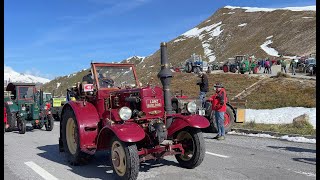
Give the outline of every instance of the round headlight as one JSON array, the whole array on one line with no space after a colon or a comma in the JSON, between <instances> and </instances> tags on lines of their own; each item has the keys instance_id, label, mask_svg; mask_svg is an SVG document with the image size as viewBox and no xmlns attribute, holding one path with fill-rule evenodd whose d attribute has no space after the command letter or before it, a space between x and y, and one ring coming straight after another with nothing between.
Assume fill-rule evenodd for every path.
<instances>
[{"instance_id":1,"label":"round headlight","mask_svg":"<svg viewBox=\"0 0 320 180\"><path fill-rule=\"evenodd\" d=\"M27 110L26 109L26 107L24 106L20 109L23 111Z\"/></svg>"},{"instance_id":2,"label":"round headlight","mask_svg":"<svg viewBox=\"0 0 320 180\"><path fill-rule=\"evenodd\" d=\"M121 109L120 107L119 114L120 118L123 120L127 120L131 118L132 114L132 112L130 108L126 107L122 107Z\"/></svg>"},{"instance_id":3,"label":"round headlight","mask_svg":"<svg viewBox=\"0 0 320 180\"><path fill-rule=\"evenodd\" d=\"M187 105L187 109L189 113L195 113L197 109L197 106L195 102L193 100L191 103L190 101Z\"/></svg>"}]
</instances>

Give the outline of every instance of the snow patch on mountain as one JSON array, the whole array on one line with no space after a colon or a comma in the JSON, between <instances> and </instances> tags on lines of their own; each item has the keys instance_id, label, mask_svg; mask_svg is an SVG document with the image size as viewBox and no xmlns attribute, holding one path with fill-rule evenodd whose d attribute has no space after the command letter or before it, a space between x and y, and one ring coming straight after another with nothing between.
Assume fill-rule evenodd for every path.
<instances>
[{"instance_id":1,"label":"snow patch on mountain","mask_svg":"<svg viewBox=\"0 0 320 180\"><path fill-rule=\"evenodd\" d=\"M269 39L273 37L273 35L266 37L266 39Z\"/></svg>"},{"instance_id":2,"label":"snow patch on mountain","mask_svg":"<svg viewBox=\"0 0 320 180\"><path fill-rule=\"evenodd\" d=\"M242 27L247 25L247 23L243 23L238 25L240 27Z\"/></svg>"},{"instance_id":3,"label":"snow patch on mountain","mask_svg":"<svg viewBox=\"0 0 320 180\"><path fill-rule=\"evenodd\" d=\"M4 65L4 80L6 81L15 82L32 83L39 83L43 84L49 82L50 80L45 78L39 77L33 75L21 73L19 73L13 70L11 67Z\"/></svg>"},{"instance_id":4,"label":"snow patch on mountain","mask_svg":"<svg viewBox=\"0 0 320 180\"><path fill-rule=\"evenodd\" d=\"M273 41L269 39L269 40L266 41L260 46L262 50L263 50L269 55L279 57L279 55L278 51L273 48L267 46L271 44L272 44Z\"/></svg>"},{"instance_id":5,"label":"snow patch on mountain","mask_svg":"<svg viewBox=\"0 0 320 180\"><path fill-rule=\"evenodd\" d=\"M297 7L293 7L277 8L268 8L252 7L246 7L230 6L226 6L223 8L233 9L231 10L235 9L239 9L238 8L242 9L246 9L245 13L246 12L257 12L261 11L266 12L271 12L277 10L282 10L299 11L316 11L316 6L311 6Z\"/></svg>"},{"instance_id":6,"label":"snow patch on mountain","mask_svg":"<svg viewBox=\"0 0 320 180\"><path fill-rule=\"evenodd\" d=\"M236 12L230 12L226 13L223 13L223 15L226 14L234 14Z\"/></svg>"},{"instance_id":7,"label":"snow patch on mountain","mask_svg":"<svg viewBox=\"0 0 320 180\"><path fill-rule=\"evenodd\" d=\"M196 27L188 31L183 34L182 35L186 37L199 37L201 33L202 34L205 31L209 32L210 31L214 28L215 28L223 23L221 22L217 23L216 23L209 26L205 26L205 27L198 29L200 28Z\"/></svg>"}]
</instances>

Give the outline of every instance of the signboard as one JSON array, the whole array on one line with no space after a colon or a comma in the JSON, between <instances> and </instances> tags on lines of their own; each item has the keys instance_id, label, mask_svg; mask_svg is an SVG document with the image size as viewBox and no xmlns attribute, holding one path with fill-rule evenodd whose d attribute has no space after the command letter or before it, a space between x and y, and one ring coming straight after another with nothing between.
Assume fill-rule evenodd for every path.
<instances>
[{"instance_id":1,"label":"signboard","mask_svg":"<svg viewBox=\"0 0 320 180\"><path fill-rule=\"evenodd\" d=\"M89 92L93 91L94 86L92 85L94 84L84 84L83 90L85 91L83 92Z\"/></svg>"},{"instance_id":2,"label":"signboard","mask_svg":"<svg viewBox=\"0 0 320 180\"><path fill-rule=\"evenodd\" d=\"M157 108L162 107L161 100L159 99L148 99L146 104L147 108Z\"/></svg>"}]
</instances>

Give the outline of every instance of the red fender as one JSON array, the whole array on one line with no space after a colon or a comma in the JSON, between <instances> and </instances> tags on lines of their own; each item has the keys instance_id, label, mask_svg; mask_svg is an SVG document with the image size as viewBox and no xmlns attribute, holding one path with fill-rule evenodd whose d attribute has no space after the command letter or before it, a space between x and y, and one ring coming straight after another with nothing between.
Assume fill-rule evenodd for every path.
<instances>
[{"instance_id":1,"label":"red fender","mask_svg":"<svg viewBox=\"0 0 320 180\"><path fill-rule=\"evenodd\" d=\"M171 125L168 129L168 137L170 137L176 132L182 129L187 126L195 128L205 128L209 126L210 124L208 120L204 117L196 114L194 115L190 115L186 116L179 114L172 114L173 119L174 119Z\"/></svg>"},{"instance_id":2,"label":"red fender","mask_svg":"<svg viewBox=\"0 0 320 180\"><path fill-rule=\"evenodd\" d=\"M88 102L85 102L86 105L84 107L83 101L69 101L68 103L64 105L62 112L62 114L63 114L67 106L71 107L77 120L78 127L79 133L80 147L81 151L91 154L93 153L88 149L95 149L96 147L96 140L95 142L98 132L98 128L99 116L97 111L94 105Z\"/></svg>"},{"instance_id":3,"label":"red fender","mask_svg":"<svg viewBox=\"0 0 320 180\"><path fill-rule=\"evenodd\" d=\"M121 141L126 142L137 142L145 138L145 133L143 129L138 124L131 122L126 122L122 124L113 124L105 126L100 132L98 138L98 146L97 146L99 150L108 148L109 146L109 140L110 142L112 136L114 135L118 137Z\"/></svg>"}]
</instances>

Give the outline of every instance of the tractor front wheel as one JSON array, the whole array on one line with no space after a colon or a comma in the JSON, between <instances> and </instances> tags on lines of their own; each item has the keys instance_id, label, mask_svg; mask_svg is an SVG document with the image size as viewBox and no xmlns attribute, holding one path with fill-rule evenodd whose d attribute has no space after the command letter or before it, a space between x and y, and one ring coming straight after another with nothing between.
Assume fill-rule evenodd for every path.
<instances>
[{"instance_id":1,"label":"tractor front wheel","mask_svg":"<svg viewBox=\"0 0 320 180\"><path fill-rule=\"evenodd\" d=\"M19 134L25 134L26 130L26 122L23 120L21 120L18 122Z\"/></svg>"},{"instance_id":2,"label":"tractor front wheel","mask_svg":"<svg viewBox=\"0 0 320 180\"><path fill-rule=\"evenodd\" d=\"M52 130L54 126L54 119L52 115L48 115L47 118L47 120L45 124L46 131L52 131Z\"/></svg>"},{"instance_id":3,"label":"tractor front wheel","mask_svg":"<svg viewBox=\"0 0 320 180\"><path fill-rule=\"evenodd\" d=\"M137 148L138 147L134 144L126 143L121 141L116 137L114 137L111 142L111 157L110 155L113 170L118 177L118 179L124 179L122 180L133 179L131 180L137 179L139 171L139 158Z\"/></svg>"},{"instance_id":4,"label":"tractor front wheel","mask_svg":"<svg viewBox=\"0 0 320 180\"><path fill-rule=\"evenodd\" d=\"M62 117L62 133L61 133L64 151L66 154L67 159L71 165L76 165L87 164L92 157L92 155L87 154L81 151L80 148L79 132L76 118L72 110L68 109L66 109L66 110Z\"/></svg>"},{"instance_id":5,"label":"tractor front wheel","mask_svg":"<svg viewBox=\"0 0 320 180\"><path fill-rule=\"evenodd\" d=\"M200 129L193 129L189 128L191 129L184 129L176 133L175 140L176 138L179 143L181 143L183 148L184 148L184 154L180 154L176 155L175 156L180 165L181 166L185 168L192 169L200 165L202 162L204 158L205 152L205 144L204 139L202 133Z\"/></svg>"}]
</instances>

